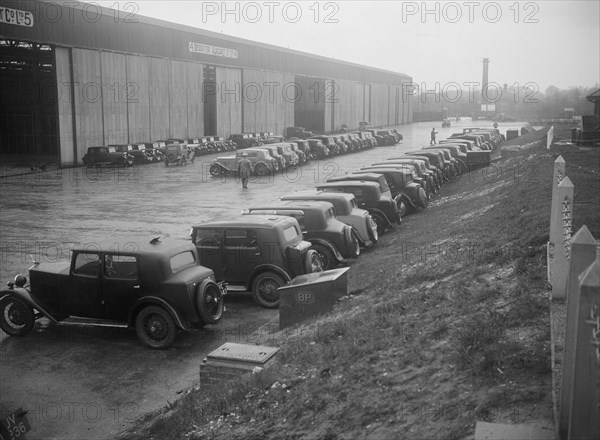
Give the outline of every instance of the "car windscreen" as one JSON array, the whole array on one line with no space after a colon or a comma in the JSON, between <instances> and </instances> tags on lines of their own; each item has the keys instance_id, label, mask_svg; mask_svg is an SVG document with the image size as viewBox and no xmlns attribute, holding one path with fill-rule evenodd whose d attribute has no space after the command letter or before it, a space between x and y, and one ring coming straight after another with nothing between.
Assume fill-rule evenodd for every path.
<instances>
[{"instance_id":1,"label":"car windscreen","mask_svg":"<svg viewBox=\"0 0 600 440\"><path fill-rule=\"evenodd\" d=\"M284 237L287 242L294 241L298 238L300 234L297 228L293 225L292 226L286 227L283 231Z\"/></svg>"},{"instance_id":2,"label":"car windscreen","mask_svg":"<svg viewBox=\"0 0 600 440\"><path fill-rule=\"evenodd\" d=\"M175 255L170 259L170 265L173 272L174 273L178 272L186 267L196 264L196 259L194 253L191 251L186 251Z\"/></svg>"}]
</instances>

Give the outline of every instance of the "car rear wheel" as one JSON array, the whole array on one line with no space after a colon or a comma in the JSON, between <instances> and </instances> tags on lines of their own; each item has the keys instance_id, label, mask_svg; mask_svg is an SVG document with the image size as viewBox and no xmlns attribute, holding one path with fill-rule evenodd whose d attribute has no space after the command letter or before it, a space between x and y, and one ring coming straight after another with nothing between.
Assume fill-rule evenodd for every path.
<instances>
[{"instance_id":1,"label":"car rear wheel","mask_svg":"<svg viewBox=\"0 0 600 440\"><path fill-rule=\"evenodd\" d=\"M32 330L35 321L33 309L23 301L11 295L7 295L0 299L0 327L7 335L20 337L25 336Z\"/></svg>"},{"instance_id":2,"label":"car rear wheel","mask_svg":"<svg viewBox=\"0 0 600 440\"><path fill-rule=\"evenodd\" d=\"M322 262L324 270L329 270L335 267L337 263L337 259L335 257L334 253L327 247L321 244L317 243L312 246L318 254Z\"/></svg>"},{"instance_id":3,"label":"car rear wheel","mask_svg":"<svg viewBox=\"0 0 600 440\"><path fill-rule=\"evenodd\" d=\"M173 319L168 312L161 307L157 306L147 306L138 313L135 324L136 332L140 341L149 347L155 349L163 349L167 348L171 345L175 338L177 328Z\"/></svg>"},{"instance_id":4,"label":"car rear wheel","mask_svg":"<svg viewBox=\"0 0 600 440\"><path fill-rule=\"evenodd\" d=\"M281 276L273 272L263 272L256 277L253 283L252 291L253 291L254 300L260 305L265 308L277 308L279 305L279 294L276 290L285 284L285 282Z\"/></svg>"},{"instance_id":5,"label":"car rear wheel","mask_svg":"<svg viewBox=\"0 0 600 440\"><path fill-rule=\"evenodd\" d=\"M197 294L196 299L198 312L202 320L207 324L216 324L221 319L224 307L222 292L218 285L213 282L209 282L205 286L199 285L197 289Z\"/></svg>"}]
</instances>

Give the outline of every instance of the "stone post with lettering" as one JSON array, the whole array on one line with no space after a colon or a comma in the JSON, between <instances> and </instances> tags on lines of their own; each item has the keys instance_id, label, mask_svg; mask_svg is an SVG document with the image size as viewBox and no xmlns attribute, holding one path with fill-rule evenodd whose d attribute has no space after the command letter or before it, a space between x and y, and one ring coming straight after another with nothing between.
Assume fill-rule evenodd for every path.
<instances>
[{"instance_id":1,"label":"stone post with lettering","mask_svg":"<svg viewBox=\"0 0 600 440\"><path fill-rule=\"evenodd\" d=\"M600 260L597 260L579 276L580 289L578 289L580 300L576 321L577 330L574 343L575 353L575 367L570 397L571 403L567 438L571 440L582 439L600 439Z\"/></svg>"},{"instance_id":2,"label":"stone post with lettering","mask_svg":"<svg viewBox=\"0 0 600 440\"><path fill-rule=\"evenodd\" d=\"M554 129L553 125L548 131L547 134L547 143L546 148L549 149L553 141Z\"/></svg>"},{"instance_id":3,"label":"stone post with lettering","mask_svg":"<svg viewBox=\"0 0 600 440\"><path fill-rule=\"evenodd\" d=\"M553 300L563 301L566 297L567 285L571 247L572 219L573 197L574 187L569 178L565 177L558 185L558 199L557 204L560 216L553 220L557 223L550 229L555 231L555 237L551 237L554 241L552 248L553 253L551 278L552 292L551 296Z\"/></svg>"},{"instance_id":4,"label":"stone post with lettering","mask_svg":"<svg viewBox=\"0 0 600 440\"><path fill-rule=\"evenodd\" d=\"M570 395L575 365L575 346L574 342L577 329L577 314L579 310L579 275L585 271L596 259L596 241L586 226L582 226L578 232L574 235L571 244L571 258L569 268L567 290L567 305L563 362L560 401L559 424L560 437L565 438L567 433L569 416L571 409Z\"/></svg>"},{"instance_id":5,"label":"stone post with lettering","mask_svg":"<svg viewBox=\"0 0 600 440\"><path fill-rule=\"evenodd\" d=\"M559 230L560 220L561 214L558 201L558 186L565 176L565 168L566 164L561 155L554 161L554 171L552 183L552 193L551 210L550 229L549 240L547 250L547 266L548 273L547 275L548 281L552 286L553 282L553 264L555 243L560 239Z\"/></svg>"}]
</instances>

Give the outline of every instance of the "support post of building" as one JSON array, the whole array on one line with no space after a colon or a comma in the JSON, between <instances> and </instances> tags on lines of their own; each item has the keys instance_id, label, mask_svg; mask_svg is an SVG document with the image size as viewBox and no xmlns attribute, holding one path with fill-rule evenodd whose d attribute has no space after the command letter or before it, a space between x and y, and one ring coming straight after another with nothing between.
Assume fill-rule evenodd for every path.
<instances>
[{"instance_id":1,"label":"support post of building","mask_svg":"<svg viewBox=\"0 0 600 440\"><path fill-rule=\"evenodd\" d=\"M571 409L570 392L575 366L575 339L577 328L577 314L579 310L579 275L587 269L596 259L596 241L586 226L582 226L573 237L571 245L571 258L569 267L566 302L567 306L565 330L564 351L560 398L559 429L560 437L565 438L567 433L569 416Z\"/></svg>"}]
</instances>

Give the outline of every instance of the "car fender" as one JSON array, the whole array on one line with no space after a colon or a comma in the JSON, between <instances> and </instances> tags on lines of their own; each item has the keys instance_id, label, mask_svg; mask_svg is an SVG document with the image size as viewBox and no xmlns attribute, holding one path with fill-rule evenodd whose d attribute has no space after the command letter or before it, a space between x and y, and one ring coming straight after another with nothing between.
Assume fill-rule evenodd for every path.
<instances>
[{"instance_id":1,"label":"car fender","mask_svg":"<svg viewBox=\"0 0 600 440\"><path fill-rule=\"evenodd\" d=\"M417 206L413 201L407 194L400 192L399 194L398 192L397 198L400 198L402 202L404 202L407 206L412 208L416 208Z\"/></svg>"},{"instance_id":2,"label":"car fender","mask_svg":"<svg viewBox=\"0 0 600 440\"><path fill-rule=\"evenodd\" d=\"M310 241L312 245L313 244L319 244L328 248L334 255L338 261L343 262L344 258L335 246L330 242L326 240L318 238L312 238L307 241Z\"/></svg>"},{"instance_id":3,"label":"car fender","mask_svg":"<svg viewBox=\"0 0 600 440\"><path fill-rule=\"evenodd\" d=\"M174 320L177 326L182 329L188 331L192 329L191 324L172 306L168 302L161 298L153 296L145 296L137 300L132 307L129 313L128 322L131 327L135 326L135 319L138 311L142 309L144 306L152 304L158 305L164 308L171 316Z\"/></svg>"},{"instance_id":4,"label":"car fender","mask_svg":"<svg viewBox=\"0 0 600 440\"><path fill-rule=\"evenodd\" d=\"M232 172L235 170L230 169L222 163L217 161L210 166L215 165L219 166L222 170L223 170L227 172Z\"/></svg>"},{"instance_id":5,"label":"car fender","mask_svg":"<svg viewBox=\"0 0 600 440\"><path fill-rule=\"evenodd\" d=\"M388 228L392 226L392 221L391 223L388 217L384 212L377 208L369 208L367 209L370 214L376 214L383 218L386 222L387 223L386 226Z\"/></svg>"},{"instance_id":6,"label":"car fender","mask_svg":"<svg viewBox=\"0 0 600 440\"><path fill-rule=\"evenodd\" d=\"M365 247L366 245L366 241L362 239L360 232L355 226L351 225L349 225L352 229L353 233L354 232L357 239L361 247ZM368 233L368 226L367 228L367 235Z\"/></svg>"},{"instance_id":7,"label":"car fender","mask_svg":"<svg viewBox=\"0 0 600 440\"><path fill-rule=\"evenodd\" d=\"M252 275L246 284L246 288L250 291L254 282L255 278L262 273L267 271L271 271L276 273L284 278L285 282L289 283L292 279L288 273L280 267L276 265L270 264L263 264L256 267Z\"/></svg>"},{"instance_id":8,"label":"car fender","mask_svg":"<svg viewBox=\"0 0 600 440\"><path fill-rule=\"evenodd\" d=\"M21 300L33 308L37 310L54 323L58 325L58 320L55 318L42 306L34 298L28 290L24 288L15 288L4 290L0 292L0 298L8 295L13 296Z\"/></svg>"}]
</instances>

